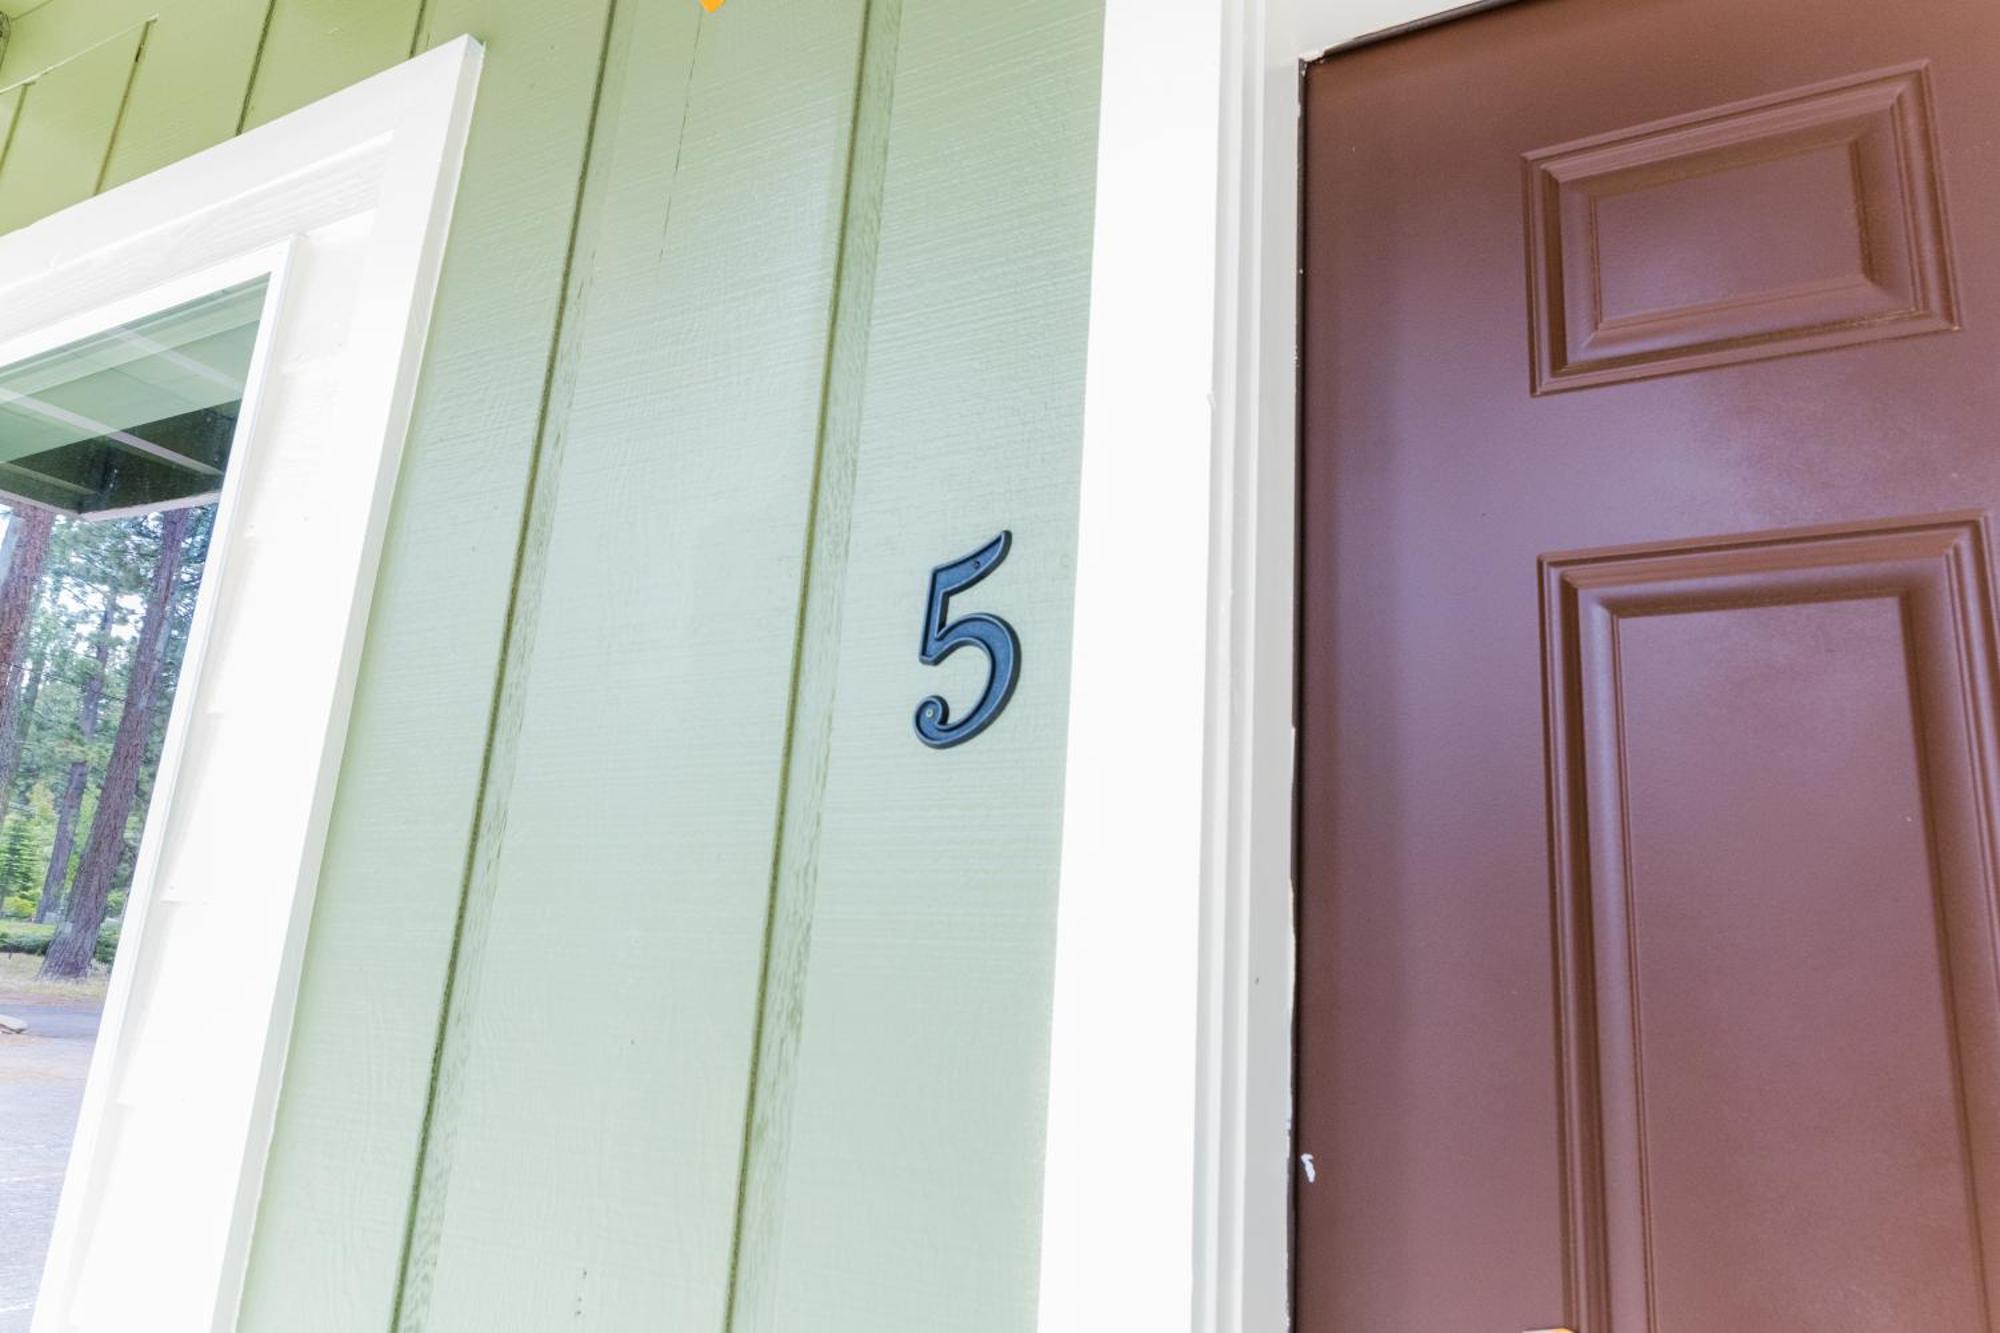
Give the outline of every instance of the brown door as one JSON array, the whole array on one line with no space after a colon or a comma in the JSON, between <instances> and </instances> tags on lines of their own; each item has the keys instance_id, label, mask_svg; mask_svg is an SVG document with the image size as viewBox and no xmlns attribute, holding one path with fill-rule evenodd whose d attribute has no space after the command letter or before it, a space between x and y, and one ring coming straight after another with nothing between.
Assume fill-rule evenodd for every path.
<instances>
[{"instance_id":1,"label":"brown door","mask_svg":"<svg viewBox=\"0 0 2000 1333\"><path fill-rule=\"evenodd\" d=\"M1296 1298L1303 1333L1992 1333L2000 1328L2000 971L1996 964L2000 783L1991 515L2000 500L2000 4L1987 0L1533 0L1317 62L1305 81L1299 1079Z\"/></svg>"}]
</instances>

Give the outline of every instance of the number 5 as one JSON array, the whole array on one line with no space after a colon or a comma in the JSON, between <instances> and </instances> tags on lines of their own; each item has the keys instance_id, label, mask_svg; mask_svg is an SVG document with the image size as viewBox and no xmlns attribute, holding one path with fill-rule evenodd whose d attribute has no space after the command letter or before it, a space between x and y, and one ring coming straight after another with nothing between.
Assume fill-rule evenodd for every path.
<instances>
[{"instance_id":1,"label":"number 5","mask_svg":"<svg viewBox=\"0 0 2000 1333\"><path fill-rule=\"evenodd\" d=\"M935 666L962 647L972 645L986 651L991 669L986 691L962 721L951 722L947 702L935 694L923 700L916 711L915 726L921 741L934 748L948 748L968 741L988 727L1006 707L1018 683L1021 644L1012 626L1002 618L980 612L947 622L950 597L979 583L1005 560L1011 545L1011 531L1003 531L989 544L962 559L939 566L932 572L919 658L926 666Z\"/></svg>"}]
</instances>

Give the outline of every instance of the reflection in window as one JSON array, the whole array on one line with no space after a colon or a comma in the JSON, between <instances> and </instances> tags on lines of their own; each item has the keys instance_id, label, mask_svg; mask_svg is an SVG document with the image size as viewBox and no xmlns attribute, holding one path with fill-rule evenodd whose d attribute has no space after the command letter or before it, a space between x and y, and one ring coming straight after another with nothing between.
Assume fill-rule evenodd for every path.
<instances>
[{"instance_id":1,"label":"reflection in window","mask_svg":"<svg viewBox=\"0 0 2000 1333\"><path fill-rule=\"evenodd\" d=\"M0 369L0 807L0 1178L0 1333L28 1329L110 971L116 961L140 835L159 765L264 298L259 279Z\"/></svg>"},{"instance_id":2,"label":"reflection in window","mask_svg":"<svg viewBox=\"0 0 2000 1333\"><path fill-rule=\"evenodd\" d=\"M260 278L0 369L0 493L71 516L131 512L216 497L227 461L267 283Z\"/></svg>"}]
</instances>

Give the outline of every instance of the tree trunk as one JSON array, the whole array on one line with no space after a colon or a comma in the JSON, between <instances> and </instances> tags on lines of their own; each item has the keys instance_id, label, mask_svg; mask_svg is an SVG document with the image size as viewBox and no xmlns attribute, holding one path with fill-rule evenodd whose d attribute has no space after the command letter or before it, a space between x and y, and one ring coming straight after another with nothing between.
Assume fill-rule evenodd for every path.
<instances>
[{"instance_id":1,"label":"tree trunk","mask_svg":"<svg viewBox=\"0 0 2000 1333\"><path fill-rule=\"evenodd\" d=\"M190 511L181 508L163 514L160 549L134 651L127 692L86 845L71 893L67 918L51 942L39 975L47 979L78 980L87 976L105 914L113 876L124 847L126 825L134 805L150 729L150 716L161 665L161 648L172 609Z\"/></svg>"},{"instance_id":2,"label":"tree trunk","mask_svg":"<svg viewBox=\"0 0 2000 1333\"><path fill-rule=\"evenodd\" d=\"M13 512L6 541L0 544L0 549L9 548L4 576L0 576L0 661L11 675L16 668L20 645L48 553L54 518L53 512L25 506Z\"/></svg>"},{"instance_id":3,"label":"tree trunk","mask_svg":"<svg viewBox=\"0 0 2000 1333\"><path fill-rule=\"evenodd\" d=\"M82 691L78 720L80 738L78 754L69 764L65 784L58 803L56 830L35 921L46 922L55 913L68 878L77 823L87 785L89 765L89 747L95 736L103 695L117 601L112 589L107 588L95 640L95 666Z\"/></svg>"},{"instance_id":4,"label":"tree trunk","mask_svg":"<svg viewBox=\"0 0 2000 1333\"><path fill-rule=\"evenodd\" d=\"M30 735L40 690L45 682L49 664L45 646L37 650L25 670L26 680L18 700L11 734L1 739L5 744L0 746L0 813L11 819L14 810L11 800L14 786L21 776L21 764Z\"/></svg>"},{"instance_id":5,"label":"tree trunk","mask_svg":"<svg viewBox=\"0 0 2000 1333\"><path fill-rule=\"evenodd\" d=\"M6 511L10 516L10 520L4 529L4 535L0 535L0 571L4 571L11 563L21 537L22 525L11 520L11 515L16 511L10 508Z\"/></svg>"},{"instance_id":6,"label":"tree trunk","mask_svg":"<svg viewBox=\"0 0 2000 1333\"><path fill-rule=\"evenodd\" d=\"M3 817L19 760L23 695L33 682L21 678L19 658L35 596L47 558L54 516L50 511L24 506L12 511L7 544L13 547L4 576L0 578L0 817Z\"/></svg>"}]
</instances>

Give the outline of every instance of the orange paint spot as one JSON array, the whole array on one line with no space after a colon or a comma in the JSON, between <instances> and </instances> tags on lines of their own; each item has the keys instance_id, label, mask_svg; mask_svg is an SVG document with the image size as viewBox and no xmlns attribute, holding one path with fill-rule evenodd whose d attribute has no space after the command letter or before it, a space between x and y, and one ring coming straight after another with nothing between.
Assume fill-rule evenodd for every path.
<instances>
[{"instance_id":1,"label":"orange paint spot","mask_svg":"<svg viewBox=\"0 0 2000 1333\"><path fill-rule=\"evenodd\" d=\"M705 11L712 13L718 10L725 2L725 0L699 0Z\"/></svg>"}]
</instances>

